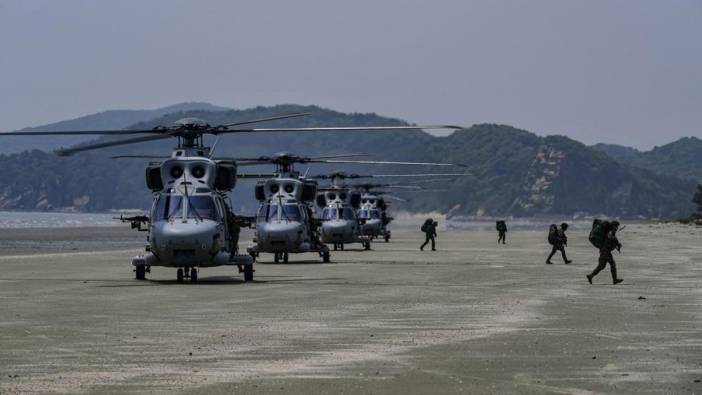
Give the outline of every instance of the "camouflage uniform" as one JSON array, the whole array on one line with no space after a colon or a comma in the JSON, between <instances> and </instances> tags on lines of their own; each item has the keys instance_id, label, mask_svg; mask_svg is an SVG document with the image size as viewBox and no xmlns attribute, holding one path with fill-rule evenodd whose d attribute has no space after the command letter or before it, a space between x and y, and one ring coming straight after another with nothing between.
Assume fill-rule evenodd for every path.
<instances>
[{"instance_id":1,"label":"camouflage uniform","mask_svg":"<svg viewBox=\"0 0 702 395\"><path fill-rule=\"evenodd\" d=\"M567 259L565 251L565 247L567 246L567 237L565 233L568 227L564 222L557 231L557 241L553 244L551 253L549 255L546 261L547 264L552 264L551 259L556 253L556 252L560 250L564 263L567 264L571 263L573 261Z\"/></svg>"},{"instance_id":2,"label":"camouflage uniform","mask_svg":"<svg viewBox=\"0 0 702 395\"><path fill-rule=\"evenodd\" d=\"M501 244L506 244L506 236L507 228L505 223L501 222L498 226L498 245L501 241L503 243Z\"/></svg>"},{"instance_id":3,"label":"camouflage uniform","mask_svg":"<svg viewBox=\"0 0 702 395\"><path fill-rule=\"evenodd\" d=\"M604 244L600 250L598 265L593 271L592 273L586 276L589 282L592 283L592 278L593 278L609 264L613 283L616 284L621 282L622 280L617 277L617 273L616 264L612 254L614 249L621 250L621 245L616 236L616 232L618 228L618 222L611 230L607 232L606 238Z\"/></svg>"},{"instance_id":4,"label":"camouflage uniform","mask_svg":"<svg viewBox=\"0 0 702 395\"><path fill-rule=\"evenodd\" d=\"M425 242L420 246L420 250L424 251L423 250L423 248L431 241L432 248L432 252L436 250L435 245L436 229L438 225L438 222L434 221L429 224L427 224L427 229L424 231L425 235Z\"/></svg>"}]
</instances>

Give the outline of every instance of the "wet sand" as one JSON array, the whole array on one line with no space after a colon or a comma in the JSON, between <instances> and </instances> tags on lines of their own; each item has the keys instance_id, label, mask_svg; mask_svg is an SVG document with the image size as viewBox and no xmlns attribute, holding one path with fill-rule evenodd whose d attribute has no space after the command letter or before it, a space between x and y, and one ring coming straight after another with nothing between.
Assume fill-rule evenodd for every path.
<instances>
[{"instance_id":1,"label":"wet sand","mask_svg":"<svg viewBox=\"0 0 702 395\"><path fill-rule=\"evenodd\" d=\"M570 232L570 266L554 258L555 265L543 264L549 249L543 232L509 232L507 246L497 246L495 232L440 232L437 252L419 252L420 235L396 230L390 243L377 243L369 253L356 248L332 254L332 264L320 264L315 254L291 256L291 264L271 264L272 256L261 256L254 283L246 283L230 268L202 269L199 284L177 284L173 269L155 268L147 281L134 281L129 262L143 244L143 235L120 227L0 230L0 393L185 393L189 394L306 393L534 393L586 394L597 393L702 393L702 254L702 229L673 225L628 226L620 237L624 245L621 255L615 254L624 283L613 287L608 270L602 272L590 286L584 276L595 266L596 251L588 244L585 231Z\"/></svg>"}]
</instances>

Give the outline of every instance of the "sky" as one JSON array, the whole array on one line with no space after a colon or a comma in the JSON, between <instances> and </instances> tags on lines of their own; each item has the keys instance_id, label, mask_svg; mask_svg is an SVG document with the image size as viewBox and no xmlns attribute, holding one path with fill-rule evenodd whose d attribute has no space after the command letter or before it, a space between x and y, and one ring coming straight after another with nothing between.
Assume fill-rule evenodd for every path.
<instances>
[{"instance_id":1,"label":"sky","mask_svg":"<svg viewBox=\"0 0 702 395\"><path fill-rule=\"evenodd\" d=\"M465 0L298 0L294 1L170 0L0 0L0 130L5 131L57 121L105 110L155 108L185 101L202 101L237 108L286 103L313 104L346 112L373 112L414 122L459 124L496 123L509 124L541 135L563 134L588 144L600 142L623 144L647 150L685 136L702 136L702 1L590 0L471 1Z\"/></svg>"}]
</instances>

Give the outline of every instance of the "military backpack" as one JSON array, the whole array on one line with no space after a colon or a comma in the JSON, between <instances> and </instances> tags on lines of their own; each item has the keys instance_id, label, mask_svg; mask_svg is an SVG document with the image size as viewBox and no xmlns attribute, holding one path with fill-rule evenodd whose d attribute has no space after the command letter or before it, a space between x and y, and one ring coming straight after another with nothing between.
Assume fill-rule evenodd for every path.
<instances>
[{"instance_id":1,"label":"military backpack","mask_svg":"<svg viewBox=\"0 0 702 395\"><path fill-rule=\"evenodd\" d=\"M554 245L559 244L558 227L556 224L551 224L549 228L548 241L549 244Z\"/></svg>"},{"instance_id":2,"label":"military backpack","mask_svg":"<svg viewBox=\"0 0 702 395\"><path fill-rule=\"evenodd\" d=\"M588 238L593 246L599 249L603 248L606 240L607 234L611 225L609 221L597 219L594 219L592 226L591 231Z\"/></svg>"}]
</instances>

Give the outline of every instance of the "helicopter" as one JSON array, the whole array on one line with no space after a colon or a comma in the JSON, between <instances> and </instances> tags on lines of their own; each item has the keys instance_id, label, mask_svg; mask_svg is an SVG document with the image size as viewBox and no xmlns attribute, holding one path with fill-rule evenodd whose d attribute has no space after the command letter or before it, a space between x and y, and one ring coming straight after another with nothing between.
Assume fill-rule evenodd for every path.
<instances>
[{"instance_id":1,"label":"helicopter","mask_svg":"<svg viewBox=\"0 0 702 395\"><path fill-rule=\"evenodd\" d=\"M380 164L429 165L429 163L356 160L346 160L340 158L364 155L365 154L348 154L312 157L304 157L289 153L279 153L270 157L248 158L237 158L238 164L272 164L276 166L275 172L277 176L264 181L259 181L255 189L255 196L260 205L256 221L256 231L253 245L246 249L255 259L261 252L274 253L274 262L288 262L290 253L317 252L325 264L331 260L329 249L320 239L318 228L321 222L314 216L312 205L316 198L318 185L316 180L308 179L295 170L295 164L325 163L330 164Z\"/></svg>"},{"instance_id":2,"label":"helicopter","mask_svg":"<svg viewBox=\"0 0 702 395\"><path fill-rule=\"evenodd\" d=\"M472 175L468 173L460 173L458 174L451 174L451 177L439 178L400 184L396 183L361 183L351 184L348 186L361 192L361 202L358 211L358 216L361 223L361 233L366 236L370 236L371 239L382 238L385 242L389 242L391 238L391 232L387 227L394 218L388 215L387 211L390 203L386 200L393 200L405 202L406 200L395 195L396 192L427 192L436 191L435 188L427 189L419 185L431 182L450 180L455 177ZM412 177L440 176L438 175L410 174L396 175L397 176ZM394 190L393 192L378 190L378 188Z\"/></svg>"},{"instance_id":3,"label":"helicopter","mask_svg":"<svg viewBox=\"0 0 702 395\"><path fill-rule=\"evenodd\" d=\"M361 233L372 238L382 238L385 242L389 242L391 238L391 232L387 227L393 219L387 212L389 203L386 200L387 192L375 190L375 188L402 188L421 189L417 186L408 186L392 184L374 184L367 183L363 184L354 184L349 186L360 191L361 191L361 203L358 212L358 216L361 223Z\"/></svg>"},{"instance_id":4,"label":"helicopter","mask_svg":"<svg viewBox=\"0 0 702 395\"><path fill-rule=\"evenodd\" d=\"M321 211L322 228L321 233L323 242L333 244L334 250L344 250L344 245L351 243L361 243L365 250L369 250L374 235L364 233L363 228L364 224L368 222L368 218L359 218L363 201L363 196L361 192L351 186L340 183L339 180L368 178L393 177L442 177L455 175L455 173L427 174L377 174L369 175L349 174L341 172L311 176L312 179L329 180L331 185L320 189L315 202ZM423 165L446 166L455 166L466 167L461 164L439 163L423 163Z\"/></svg>"},{"instance_id":5,"label":"helicopter","mask_svg":"<svg viewBox=\"0 0 702 395\"><path fill-rule=\"evenodd\" d=\"M238 240L240 226L254 226L254 218L235 215L226 199L227 193L234 189L238 178L257 178L274 176L269 174L242 175L237 173L237 164L235 160L217 159L212 156L220 137L229 134L282 132L373 131L439 129L456 129L460 127L446 125L426 126L304 127L249 128L244 125L311 115L308 113L295 113L242 121L228 124L212 125L199 118L184 118L175 122L172 126L158 126L151 129L101 130L78 131L74 130L50 131L24 131L0 133L0 136L33 136L85 135L122 136L137 135L134 137L83 144L54 151L58 156L68 156L85 151L123 145L176 138L177 144L170 157L149 163L145 172L147 188L151 191L153 198L149 216L121 217L121 221L130 222L133 229L147 231L145 253L132 258L136 280L144 280L154 266L175 268L177 281L182 283L187 276L193 284L198 282L198 269L227 265L238 266L247 282L253 280L253 259L250 255L238 254ZM204 135L217 136L212 147L205 146ZM132 158L155 158L151 155L123 155Z\"/></svg>"}]
</instances>

